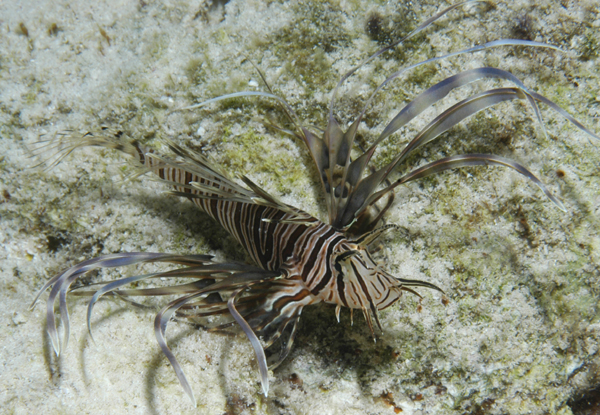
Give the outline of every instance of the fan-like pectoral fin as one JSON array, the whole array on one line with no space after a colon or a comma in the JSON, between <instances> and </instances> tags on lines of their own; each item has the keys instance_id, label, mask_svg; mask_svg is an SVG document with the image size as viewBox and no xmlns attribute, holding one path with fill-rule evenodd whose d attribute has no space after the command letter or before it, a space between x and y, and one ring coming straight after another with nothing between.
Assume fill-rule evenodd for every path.
<instances>
[{"instance_id":1,"label":"fan-like pectoral fin","mask_svg":"<svg viewBox=\"0 0 600 415\"><path fill-rule=\"evenodd\" d=\"M195 399L190 386L177 360L167 344L165 335L169 320L174 316L177 311L193 300L205 297L213 293L230 292L231 294L227 304L232 317L237 321L248 336L255 350L257 350L256 342L257 340L251 329L249 331L247 322L240 315L235 306L236 300L239 294L243 291L248 289L254 285L274 281L282 277L279 273L255 269L251 271L235 273L197 292L178 299L170 303L157 314L154 325L156 338L163 352L170 362L182 386L187 394L195 405ZM266 371L262 365L261 357L259 354L259 366L261 369L261 379L265 379ZM263 381L263 391L265 386ZM262 355L264 361L264 352Z\"/></svg>"},{"instance_id":2,"label":"fan-like pectoral fin","mask_svg":"<svg viewBox=\"0 0 600 415\"><path fill-rule=\"evenodd\" d=\"M371 203L367 202L377 189L389 176L407 157L413 151L438 137L443 133L468 117L486 108L508 100L525 98L525 94L518 88L502 88L500 89L486 91L468 98L460 102L443 112L418 134L393 161L383 168L360 180L350 194L343 213L337 219L336 225L342 227L351 224Z\"/></svg>"},{"instance_id":3,"label":"fan-like pectoral fin","mask_svg":"<svg viewBox=\"0 0 600 415\"><path fill-rule=\"evenodd\" d=\"M31 306L33 308L42 294L51 287L51 291L46 303L47 323L47 331L56 354L60 355L61 349L66 348L70 331L69 316L67 304L67 294L72 283L90 271L101 268L112 268L144 263L166 262L175 264L192 265L201 265L210 262L211 256L201 255L191 255L187 256L157 253L133 252L131 253L113 254L87 260L68 269L52 278L40 289ZM64 329L63 340L59 342L55 312L55 301L59 296L59 313ZM143 278L151 278L157 274L148 274Z\"/></svg>"},{"instance_id":4,"label":"fan-like pectoral fin","mask_svg":"<svg viewBox=\"0 0 600 415\"><path fill-rule=\"evenodd\" d=\"M400 154L385 167L360 179L379 140L368 150L347 166L348 175L349 193L343 204L339 205L332 225L339 229L347 229L363 212L383 195L400 183L397 182L381 191L376 191L389 177L392 172L399 166L418 148L432 141L465 119L482 110L505 101L520 99L527 100L533 108L539 122L543 125L536 102L542 102L557 112L567 120L594 139L600 138L580 123L564 110L547 98L519 87L491 89L467 98L447 109L430 123L411 140ZM537 178L522 166L507 159L486 155L487 158L477 161L477 154L444 159L447 163L434 162L425 170L419 169L420 174L430 174L450 168L460 167L464 165L500 164L513 168L534 181L559 208L564 209L562 203L552 196ZM519 81L510 74L491 68L483 68L484 72L474 72L466 78L460 77L446 85L439 86L442 91L438 93L443 96L451 89L474 77L493 77L509 79L519 85ZM405 113L417 112L424 106L433 103L436 97L435 90L429 93L426 91L425 95L414 100L417 104L415 108ZM389 124L395 127L383 132L382 136L390 134L411 116L401 113ZM410 176L412 180L418 177Z\"/></svg>"},{"instance_id":5,"label":"fan-like pectoral fin","mask_svg":"<svg viewBox=\"0 0 600 415\"><path fill-rule=\"evenodd\" d=\"M286 278L272 281L267 284L257 284L236 291L229 299L227 305L232 316L242 329L250 341L254 349L259 367L263 392L266 397L269 389L268 378L268 365L265 351L269 349L280 339L281 351L272 364L272 368L278 366L285 358L291 349L295 336L300 315L304 307L320 301L307 290L301 278ZM242 309L239 307L244 305L245 298L251 298L253 306ZM242 296L244 293L247 297Z\"/></svg>"},{"instance_id":6,"label":"fan-like pectoral fin","mask_svg":"<svg viewBox=\"0 0 600 415\"><path fill-rule=\"evenodd\" d=\"M91 318L94 305L103 296L112 294L120 297L139 296L154 296L175 295L180 297L171 302L158 313L155 319L155 332L159 345L170 362L178 378L186 393L195 404L193 393L177 360L167 344L165 335L169 320L182 309L186 310L182 317L206 316L226 313L227 309L219 303L203 302L205 298L215 294L219 300L221 294L230 295L228 306L232 317L238 321L251 340L253 340L242 321L237 318L239 314L235 306L241 292L247 290L251 293L249 299L242 299L240 309L244 315L252 318L265 307L265 299L269 298L269 294L277 290L277 281L283 278L282 274L239 263L213 263L209 255L179 255L156 253L132 252L134 253L112 254L85 261L57 275L44 285L33 302L32 308L43 292L51 288L47 303L47 330L54 349L57 355L66 348L70 330L67 298L71 285L90 271L102 268L113 268L146 263L168 263L185 267L163 272L152 273L98 283L84 287L76 287L73 294L81 296L91 296L87 314L88 329L91 335ZM165 286L145 288L123 288L131 284L152 279ZM59 298L59 313L64 329L63 339L59 340L56 317L54 310L57 297ZM287 322L299 316L301 306L296 314L287 315L278 308L273 308L279 312L272 320L280 314L285 316L284 329ZM170 281L182 279L193 279L190 283L168 285ZM257 324L250 318L251 328ZM252 292L253 286L260 288Z\"/></svg>"},{"instance_id":7,"label":"fan-like pectoral fin","mask_svg":"<svg viewBox=\"0 0 600 415\"><path fill-rule=\"evenodd\" d=\"M331 223L340 228L347 226L358 216L358 212L353 213L354 219L349 212L361 206L365 193L374 192L378 185L384 181L393 169L405 159L411 151L433 139L465 118L474 113L504 100L527 97L534 108L535 113L539 115L539 109L520 80L508 72L499 69L486 67L466 71L441 81L420 94L402 109L387 126L370 148L349 164L345 170L343 185L349 188L348 199L355 199L338 205L337 213ZM420 114L426 109L442 99L452 90L484 78L506 79L517 85L512 94L506 90L492 94L488 91L465 100L446 111L438 117L415 138L393 162L388 165L385 174L374 173L370 176L380 175L378 182L371 180L361 186L357 187L366 168L377 147L381 142ZM346 142L352 144L360 118L360 116L347 132Z\"/></svg>"},{"instance_id":8,"label":"fan-like pectoral fin","mask_svg":"<svg viewBox=\"0 0 600 415\"><path fill-rule=\"evenodd\" d=\"M407 123L427 108L444 97L451 90L483 78L496 78L509 80L515 84L521 91L525 93L530 104L541 124L541 115L535 101L531 98L533 94L515 77L508 72L491 68L480 68L473 70L467 71L449 78L435 85L417 97L412 104L407 105L390 123L371 147L366 153L366 160L361 160L362 167L366 166L376 147L381 141ZM559 50L556 46L537 42L515 39L502 39L425 60L402 68L388 77L376 88L367 101L363 109L354 123L359 124L377 93L381 90L391 81L403 74L420 66L459 55L473 53L500 46L526 46ZM354 176L361 176L363 170L356 167L349 167ZM379 51L369 59L379 55ZM329 117L332 118L332 112Z\"/></svg>"},{"instance_id":9,"label":"fan-like pectoral fin","mask_svg":"<svg viewBox=\"0 0 600 415\"><path fill-rule=\"evenodd\" d=\"M436 138L449 129L453 127L466 118L484 109L504 101L516 99L524 99L528 96L519 88L502 88L486 91L468 98L456 104L438 116L413 139L395 159L383 168L361 179L364 170L379 141L345 169L348 173L348 184L351 185L347 198L343 204L339 203L332 226L340 229L348 227L370 204L365 203L381 184L387 180L389 176L413 151ZM416 115L425 108L419 108L434 103L434 92L431 97L427 96L421 97L422 103L417 102ZM441 95L445 96L451 88L443 85ZM451 87L456 87L457 80ZM410 114L410 110L404 114ZM399 128L397 122L395 128ZM391 135L391 131L385 134Z\"/></svg>"}]
</instances>

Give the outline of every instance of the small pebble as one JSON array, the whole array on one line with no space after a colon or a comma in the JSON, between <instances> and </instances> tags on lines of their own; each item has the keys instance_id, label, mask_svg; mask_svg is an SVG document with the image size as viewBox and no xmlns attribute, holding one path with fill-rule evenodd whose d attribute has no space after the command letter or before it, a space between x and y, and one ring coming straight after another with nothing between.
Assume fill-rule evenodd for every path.
<instances>
[{"instance_id":1,"label":"small pebble","mask_svg":"<svg viewBox=\"0 0 600 415\"><path fill-rule=\"evenodd\" d=\"M14 312L12 318L12 322L16 325L18 325L23 324L27 322L27 318L25 316L18 312Z\"/></svg>"}]
</instances>

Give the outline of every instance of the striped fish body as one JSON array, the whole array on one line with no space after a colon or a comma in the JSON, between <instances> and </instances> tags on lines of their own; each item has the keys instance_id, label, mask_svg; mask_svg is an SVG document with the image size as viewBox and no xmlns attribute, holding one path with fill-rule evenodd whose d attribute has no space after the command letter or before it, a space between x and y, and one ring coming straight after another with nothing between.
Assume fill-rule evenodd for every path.
<instances>
[{"instance_id":1,"label":"striped fish body","mask_svg":"<svg viewBox=\"0 0 600 415\"><path fill-rule=\"evenodd\" d=\"M165 159L156 157L153 152L137 146L140 162L166 182L170 183L180 196L186 196L202 210L217 222L240 243L256 264L269 271L282 270L284 264L294 263L297 258L303 258L306 250L313 246L321 246L318 241L323 235L328 236L333 232L341 236L327 225L297 208L286 205L284 210L279 207L261 205L255 201L258 195L253 199L246 192L242 193L229 179L206 163L202 166L210 169L212 175L193 172L184 164L165 163ZM309 276L303 275L304 281ZM299 223L297 217L303 218ZM210 192L214 189L215 193Z\"/></svg>"},{"instance_id":2,"label":"striped fish body","mask_svg":"<svg viewBox=\"0 0 600 415\"><path fill-rule=\"evenodd\" d=\"M237 240L251 257L256 266L231 262L215 263L209 255L180 255L140 252L107 255L85 261L62 272L45 283L33 303L52 286L47 302L47 327L52 344L57 355L66 347L69 335L66 297L73 282L94 269L119 267L145 263L164 262L187 267L154 274L143 274L98 284L99 288L77 292L91 297L88 307L88 328L91 334L91 317L93 307L100 297L108 293L125 296L181 295L164 307L155 317L155 333L159 346L172 365L181 384L188 395L194 401L192 390L165 338L167 325L174 316L197 319L213 316L223 316L212 329L226 329L236 322L249 339L256 353L264 395L268 393L268 367L274 369L287 357L293 344L302 310L305 306L321 302L335 304L338 318L342 306L362 310L374 337L373 318L381 330L377 312L394 303L409 286L438 287L422 281L399 279L389 274L371 257L367 248L389 225L369 231L355 240L350 239L342 229L322 222L297 208L282 203L245 177L241 178L247 187L238 184L200 155L184 149L173 143L166 144L175 157L162 157L150 149L124 141L120 132L112 136L87 133L82 140L68 146L58 160L78 147L93 146L116 149L132 156L145 170L153 173L172 189L171 194L189 199L216 221ZM159 277L169 281L180 278L194 281L179 285L128 289L124 287L135 282ZM66 322L62 342L58 335L54 304L58 297L60 318Z\"/></svg>"},{"instance_id":3,"label":"striped fish body","mask_svg":"<svg viewBox=\"0 0 600 415\"><path fill-rule=\"evenodd\" d=\"M187 169L185 164L165 163L164 159L157 157L150 151L137 146L139 161L165 181L170 182L180 195L187 195L194 203L215 220L241 244L256 264L269 271L281 271L287 279L304 282L293 290L289 287L279 294L288 298L293 295L296 301L313 304L321 301L354 309L381 310L394 303L401 295L398 282L378 265L365 248L351 241L341 232L294 207L285 204L285 211L277 207L267 206L256 203L233 185L231 181L203 160L204 166L214 174L200 175ZM232 194L231 198L218 197L224 193ZM220 192L211 194L212 187ZM349 251L354 254L344 258ZM298 223L298 216L303 219Z\"/></svg>"}]
</instances>

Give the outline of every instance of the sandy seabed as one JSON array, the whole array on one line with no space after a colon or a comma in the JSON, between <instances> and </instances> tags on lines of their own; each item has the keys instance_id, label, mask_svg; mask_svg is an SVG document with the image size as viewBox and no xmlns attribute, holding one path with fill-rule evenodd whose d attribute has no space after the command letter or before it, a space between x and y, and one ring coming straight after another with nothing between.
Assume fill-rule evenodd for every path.
<instances>
[{"instance_id":1,"label":"sandy seabed","mask_svg":"<svg viewBox=\"0 0 600 415\"><path fill-rule=\"evenodd\" d=\"M124 157L106 150L78 150L52 169L31 169L39 160L49 158L52 150L32 152L38 142L62 133L77 135L107 127L148 143L165 137L204 151L230 172L247 175L284 201L324 218L318 179L303 143L265 127L265 119L285 120L272 101L246 99L185 113L172 110L220 95L245 90L265 90L248 57L263 71L266 79L308 125L324 128L332 89L341 75L387 42L396 39L449 4L432 1L414 3L333 1L301 6L291 2L232 1L211 6L201 1L0 1L0 291L1 324L0 412L10 414L150 413L155 414L317 414L519 414L572 413L572 401L600 384L600 316L598 308L600 247L598 146L550 109L541 107L550 138L545 138L526 104L506 103L468 119L422 152L424 161L465 152L490 152L515 159L531 168L565 204L567 213L560 212L539 190L516 173L500 168L474 168L446 173L400 188L387 220L408 230L385 239L388 267L396 276L429 280L443 288L449 300L445 305L438 293L424 292L422 302L408 296L381 315L384 330L375 344L361 316L351 325L347 310L338 325L332 307L318 306L306 309L293 352L281 367L271 374L269 398L262 397L254 353L245 338L203 332L185 324L173 324L167 336L197 396L194 409L154 339L152 313L109 298L97 305L93 319L95 346L85 327L85 300L74 298L69 302L72 319L70 345L57 360L45 333L45 303L30 311L31 300L47 278L84 259L108 253L135 251L214 254L217 259L245 259L231 239L192 205L163 196L164 187L144 177L130 181ZM392 82L374 101L358 131L365 142L371 141L403 106L427 87L463 70L489 65L511 71L529 87L555 101L592 130L600 133L600 19L598 3L591 1L499 2L492 8L470 6L450 13L404 47L365 66L341 88L335 112L342 125L351 122L376 86L401 66L496 39L517 37L558 45L564 52L507 46L449 59L420 68ZM489 81L462 88L399 132L380 148L379 161L389 160L441 110L472 94L504 84Z\"/></svg>"}]
</instances>

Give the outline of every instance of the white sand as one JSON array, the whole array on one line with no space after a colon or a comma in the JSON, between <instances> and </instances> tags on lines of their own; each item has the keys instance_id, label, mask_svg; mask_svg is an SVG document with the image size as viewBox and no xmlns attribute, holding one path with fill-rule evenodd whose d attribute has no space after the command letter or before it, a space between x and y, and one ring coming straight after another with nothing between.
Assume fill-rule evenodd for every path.
<instances>
[{"instance_id":1,"label":"white sand","mask_svg":"<svg viewBox=\"0 0 600 415\"><path fill-rule=\"evenodd\" d=\"M196 394L197 408L193 408L153 338L153 314L110 300L99 303L93 317L96 348L86 333L84 300L71 299L72 330L69 347L57 362L45 334L44 302L31 311L27 309L36 291L56 272L83 259L112 252L143 251L216 254L218 258L244 258L231 242L191 206L165 197L162 186L145 178L124 183L121 156L105 150L80 150L49 171L31 170L30 150L39 138L70 130L85 132L106 126L138 139L168 137L205 149L229 171L246 174L286 201L320 216L318 180L302 143L264 128L261 121L269 110L264 100L194 112L169 113L174 109L226 93L262 88L259 76L243 56L253 58L277 93L285 97L306 123L324 127L330 92L340 75L379 47L365 33L366 15L390 16L391 25L413 27L439 10L437 5L411 6L345 1L302 8L289 3L232 0L224 7L207 8L203 1L118 1L104 2L0 1L0 256L1 330L0 412L12 414L150 413L389 414L399 407L403 414L522 413L571 413L566 400L598 384L600 329L598 305L600 246L598 148L550 109L542 109L551 140L544 139L526 104L507 103L473 117L423 153L428 160L469 151L492 151L528 165L565 203L567 213L560 212L534 185L507 169L470 169L443 174L399 189L387 220L409 229L409 239L394 234L386 242L390 268L397 276L430 280L444 289L451 301L443 306L439 294L423 291L422 311L410 296L382 314L383 333L375 345L360 315L351 328L347 310L337 325L331 306L306 309L293 353L272 375L269 399L262 398L253 351L245 338L205 333L182 324L172 324L168 337ZM435 82L466 69L488 65L512 71L530 88L552 99L596 132L600 132L600 50L600 18L595 0L528 4L518 0L475 15L456 11L429 29L405 54L386 56L358 72L341 92L335 115L350 122L375 86L399 67L398 58L415 62L494 39L512 37L518 19L531 39L558 45L567 53L507 47L443 61L396 81L376 99L359 132L369 141L410 98ZM381 160L391 159L403 143L437 114L432 109L382 147ZM488 82L467 87L449 97L444 107L480 90L509 84ZM281 122L281 113L273 109L268 115Z\"/></svg>"}]
</instances>

